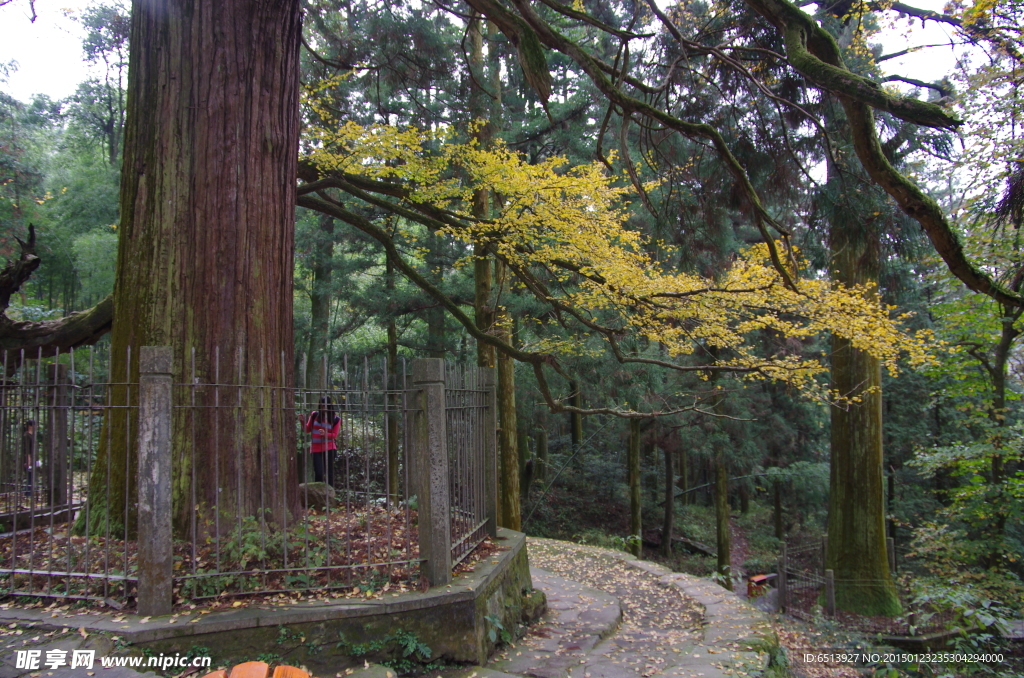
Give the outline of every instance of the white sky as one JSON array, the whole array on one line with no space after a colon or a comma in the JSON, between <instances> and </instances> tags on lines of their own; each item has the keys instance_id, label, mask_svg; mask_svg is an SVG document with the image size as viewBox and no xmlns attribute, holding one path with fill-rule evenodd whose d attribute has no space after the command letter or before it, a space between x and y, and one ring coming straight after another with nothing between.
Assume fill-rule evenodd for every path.
<instances>
[{"instance_id":1,"label":"white sky","mask_svg":"<svg viewBox=\"0 0 1024 678\"><path fill-rule=\"evenodd\" d=\"M45 93L54 99L63 98L73 94L78 84L88 77L87 65L83 62L81 42L83 33L81 26L66 16L63 10L80 11L90 3L80 0L44 0L36 2L37 19L31 23L28 3L23 0L16 0L0 9L0 63L6 64L13 59L18 62L18 70L10 76L6 84L0 83L0 88L20 101L29 102L35 93Z\"/></svg>"},{"instance_id":2,"label":"white sky","mask_svg":"<svg viewBox=\"0 0 1024 678\"><path fill-rule=\"evenodd\" d=\"M23 102L30 101L34 93L44 93L55 99L66 97L74 92L78 84L88 77L89 70L82 60L81 44L82 28L67 16L66 11L79 12L91 3L87 0L37 0L36 9L38 16L34 23L30 21L27 0L16 0L0 9L0 64L15 59L18 63L18 70L10 76L7 84L0 83L0 88ZM887 72L929 81L936 80L949 73L955 64L956 55L948 46L930 48L904 57L883 62L883 68ZM900 21L895 29L887 31L883 40L885 53L895 52L907 46L949 42L948 27L930 21L923 30L920 21L913 22L913 29L909 37L903 34L908 22ZM909 0L909 4L925 9L941 10L945 0Z\"/></svg>"}]
</instances>

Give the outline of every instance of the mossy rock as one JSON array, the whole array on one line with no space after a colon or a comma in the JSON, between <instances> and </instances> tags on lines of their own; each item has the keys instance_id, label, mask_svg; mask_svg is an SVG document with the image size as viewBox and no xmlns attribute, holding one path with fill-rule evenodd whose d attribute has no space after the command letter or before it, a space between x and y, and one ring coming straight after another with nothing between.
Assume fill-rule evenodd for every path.
<instances>
[{"instance_id":1,"label":"mossy rock","mask_svg":"<svg viewBox=\"0 0 1024 678\"><path fill-rule=\"evenodd\" d=\"M299 484L299 492L300 500L305 508L311 508L322 509L331 508L337 505L336 494L335 489L326 483L320 482Z\"/></svg>"}]
</instances>

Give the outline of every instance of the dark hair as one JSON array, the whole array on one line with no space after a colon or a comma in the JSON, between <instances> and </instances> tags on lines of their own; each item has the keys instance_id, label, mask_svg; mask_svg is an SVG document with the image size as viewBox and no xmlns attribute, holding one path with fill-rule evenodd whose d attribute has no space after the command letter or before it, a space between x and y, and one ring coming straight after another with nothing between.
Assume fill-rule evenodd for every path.
<instances>
[{"instance_id":1,"label":"dark hair","mask_svg":"<svg viewBox=\"0 0 1024 678\"><path fill-rule=\"evenodd\" d=\"M36 425L36 421L35 420L30 418L26 420L23 424L23 430L26 431L30 426L34 427Z\"/></svg>"},{"instance_id":2,"label":"dark hair","mask_svg":"<svg viewBox=\"0 0 1024 678\"><path fill-rule=\"evenodd\" d=\"M319 400L319 408L316 415L316 420L322 422L327 421L332 422L334 418L334 404L333 400L330 396L324 395Z\"/></svg>"}]
</instances>

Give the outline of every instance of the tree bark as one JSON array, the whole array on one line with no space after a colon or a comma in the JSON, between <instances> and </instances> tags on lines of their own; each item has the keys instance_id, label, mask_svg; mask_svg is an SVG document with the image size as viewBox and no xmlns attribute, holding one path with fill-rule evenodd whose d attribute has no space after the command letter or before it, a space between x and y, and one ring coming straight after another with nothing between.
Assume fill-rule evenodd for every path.
<instances>
[{"instance_id":1,"label":"tree bark","mask_svg":"<svg viewBox=\"0 0 1024 678\"><path fill-rule=\"evenodd\" d=\"M773 480L773 519L775 536L780 542L784 539L785 535L783 523L782 504L782 496L781 485L778 480Z\"/></svg>"},{"instance_id":2,"label":"tree bark","mask_svg":"<svg viewBox=\"0 0 1024 678\"><path fill-rule=\"evenodd\" d=\"M640 557L642 550L642 505L640 459L640 420L632 417L629 421L629 432L627 456L627 465L629 486L630 508L630 536L629 548L634 556Z\"/></svg>"},{"instance_id":3,"label":"tree bark","mask_svg":"<svg viewBox=\"0 0 1024 678\"><path fill-rule=\"evenodd\" d=\"M393 313L389 315L386 327L387 337L387 370L390 382L387 387L393 392L389 395L391 411L387 414L388 458L388 466L389 506L397 504L401 497L399 489L399 470L401 447L399 424L402 414L400 409L401 401L398 391L402 384L399 374L398 351L398 334L396 320ZM396 275L392 261L387 258L385 286L390 299L394 299L395 281Z\"/></svg>"},{"instance_id":4,"label":"tree bark","mask_svg":"<svg viewBox=\"0 0 1024 678\"><path fill-rule=\"evenodd\" d=\"M548 433L545 427L543 429L544 422L535 434L536 458L536 464L535 477L541 483L546 482L548 473Z\"/></svg>"},{"instance_id":5,"label":"tree bark","mask_svg":"<svg viewBox=\"0 0 1024 678\"><path fill-rule=\"evenodd\" d=\"M478 125L473 131L474 139L485 148L490 142L490 123L483 124L490 116L484 93L480 90L484 79L483 35L480 16L474 12L467 29L470 40L470 65L473 77L470 93L470 109ZM488 333L494 325L494 312L491 299L493 284L492 261L485 243L477 241L474 245L474 306L476 327ZM490 197L488 189L476 189L473 194L472 213L475 217L483 219L490 217ZM495 347L477 340L477 364L482 367L494 367L496 363Z\"/></svg>"},{"instance_id":6,"label":"tree bark","mask_svg":"<svg viewBox=\"0 0 1024 678\"><path fill-rule=\"evenodd\" d=\"M570 435L572 450L575 454L583 441L583 436L582 415L576 412L569 412L570 431ZM569 381L570 392L569 401L570 406L577 408L582 408L582 399L578 383L575 381Z\"/></svg>"},{"instance_id":7,"label":"tree bark","mask_svg":"<svg viewBox=\"0 0 1024 678\"><path fill-rule=\"evenodd\" d=\"M111 382L124 384L138 380L138 346L169 345L173 348L175 383L191 382L193 348L196 378L202 383L229 382L285 388L293 384L292 286L295 185L297 169L300 3L296 0L257 2L250 0L155 0L134 3L120 206L121 220L111 346ZM259 516L262 508L280 525L299 510L295 457L295 423L285 409L292 404L289 392L259 388L219 389L209 387L196 390L197 409L176 408L173 420L173 504L175 532L187 533L198 505L200 531L206 516ZM134 451L126 448L134 430L124 409L109 410L90 484L90 532L101 532L108 518L116 532L132 531L136 469ZM113 387L112 404L132 405L136 391ZM212 407L218 402L241 405L225 413ZM177 403L184 405L185 391L177 392Z\"/></svg>"},{"instance_id":8,"label":"tree bark","mask_svg":"<svg viewBox=\"0 0 1024 678\"><path fill-rule=\"evenodd\" d=\"M721 578L722 585L732 591L730 510L728 500L728 472L724 454L722 450L717 450L714 460L715 476L715 503L716 525L717 561L717 571Z\"/></svg>"},{"instance_id":9,"label":"tree bark","mask_svg":"<svg viewBox=\"0 0 1024 678\"><path fill-rule=\"evenodd\" d=\"M890 575L886 547L883 461L881 367L878 359L852 346L848 340L834 335L832 339L831 389L851 401L831 408L831 449L827 568L834 570L836 583L836 604L839 609L870 615L898 615L901 609ZM878 244L871 233L860 223L858 214L836 214L830 233L833 281L849 286L877 282L880 263Z\"/></svg>"},{"instance_id":10,"label":"tree bark","mask_svg":"<svg viewBox=\"0 0 1024 678\"><path fill-rule=\"evenodd\" d=\"M675 501L674 496L675 490L673 466L673 454L670 447L665 445L663 449L665 468L665 476L664 515L662 533L662 557L669 558L672 554L672 538L674 530Z\"/></svg>"},{"instance_id":11,"label":"tree bark","mask_svg":"<svg viewBox=\"0 0 1024 678\"><path fill-rule=\"evenodd\" d=\"M676 486L681 492L681 501L684 506L691 504L691 497L692 493L688 492L689 488L689 469L688 456L685 448L680 446L678 454L679 455L678 464L679 469L676 481Z\"/></svg>"},{"instance_id":12,"label":"tree bark","mask_svg":"<svg viewBox=\"0 0 1024 678\"><path fill-rule=\"evenodd\" d=\"M499 522L500 526L515 530L521 530L520 477L519 458L517 440L517 414L516 409L514 360L505 354L499 354L497 358L499 433L498 440L500 465L499 490L500 516ZM503 317L504 312L500 311L496 324L499 328L498 332L507 340L507 323ZM504 278L504 273L499 272L498 278L499 282ZM499 269L503 268L499 262Z\"/></svg>"},{"instance_id":13,"label":"tree bark","mask_svg":"<svg viewBox=\"0 0 1024 678\"><path fill-rule=\"evenodd\" d=\"M428 357L446 359L446 323L445 310L438 302L426 310ZM437 233L428 235L428 248L426 256L426 262L428 270L428 277L435 286L439 287L443 284L444 272L444 252L446 243L444 234Z\"/></svg>"},{"instance_id":14,"label":"tree bark","mask_svg":"<svg viewBox=\"0 0 1024 678\"><path fill-rule=\"evenodd\" d=\"M318 239L314 246L312 266L313 281L310 295L311 301L311 320L306 381L307 387L315 389L326 387L325 359L330 340L330 310L332 275L332 263L334 244L334 219L321 213L318 218Z\"/></svg>"},{"instance_id":15,"label":"tree bark","mask_svg":"<svg viewBox=\"0 0 1024 678\"><path fill-rule=\"evenodd\" d=\"M1022 309L1000 304L1001 318L1000 338L994 348L991 364L987 365L992 385L992 397L988 415L996 428L992 438L993 453L990 460L988 495L992 518L985 531L985 536L990 548L984 559L985 567L996 567L1003 559L1006 548L1005 531L1010 512L1009 505L1009 494L1005 485L1004 456L1002 451L1008 443L1002 430L1011 423L1006 406L1006 382L1008 363L1016 341L1021 333L1015 326L1022 314ZM1020 289L1024 273L1018 273L1010 286L1016 291Z\"/></svg>"}]
</instances>

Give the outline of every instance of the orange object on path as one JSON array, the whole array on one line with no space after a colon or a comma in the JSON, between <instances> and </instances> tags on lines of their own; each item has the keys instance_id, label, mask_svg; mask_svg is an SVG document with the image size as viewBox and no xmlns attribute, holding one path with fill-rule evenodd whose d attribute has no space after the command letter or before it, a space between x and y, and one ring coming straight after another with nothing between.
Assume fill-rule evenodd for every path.
<instances>
[{"instance_id":1,"label":"orange object on path","mask_svg":"<svg viewBox=\"0 0 1024 678\"><path fill-rule=\"evenodd\" d=\"M230 671L230 678L269 678L269 665L263 662L253 661L237 665ZM303 669L288 665L280 665L275 668L272 678L310 678L310 674ZM228 671L221 669L205 675L201 678L229 678Z\"/></svg>"},{"instance_id":2,"label":"orange object on path","mask_svg":"<svg viewBox=\"0 0 1024 678\"><path fill-rule=\"evenodd\" d=\"M271 669L267 663L258 661L251 661L234 666L231 670L229 678L268 678Z\"/></svg>"},{"instance_id":3,"label":"orange object on path","mask_svg":"<svg viewBox=\"0 0 1024 678\"><path fill-rule=\"evenodd\" d=\"M309 673L302 669L293 666L285 665L281 665L276 667L273 674L273 678L310 678Z\"/></svg>"}]
</instances>

